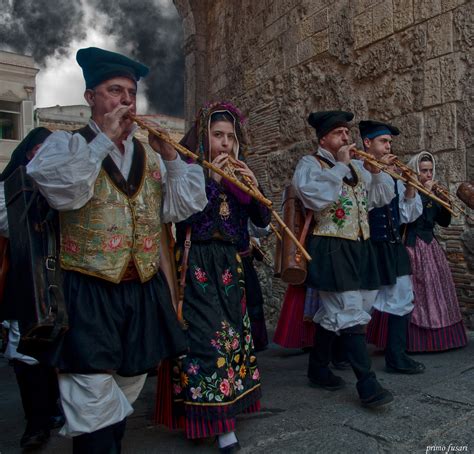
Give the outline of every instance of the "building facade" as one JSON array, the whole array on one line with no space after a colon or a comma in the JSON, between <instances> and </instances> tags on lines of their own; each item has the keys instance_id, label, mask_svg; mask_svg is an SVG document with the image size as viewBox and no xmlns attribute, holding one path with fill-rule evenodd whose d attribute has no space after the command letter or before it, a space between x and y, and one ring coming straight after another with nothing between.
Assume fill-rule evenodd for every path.
<instances>
[{"instance_id":1,"label":"building facade","mask_svg":"<svg viewBox=\"0 0 474 454\"><path fill-rule=\"evenodd\" d=\"M35 125L45 127L51 130L64 130L71 131L79 129L87 125L91 115L89 106L85 105L77 105L61 106L57 105L51 107L35 109ZM151 115L142 115L139 117L152 127L156 125L167 131L172 139L179 142L184 134L184 119L176 117L160 114L155 114ZM143 130L139 130L136 135L138 139L144 142L148 142L148 132Z\"/></svg>"},{"instance_id":2,"label":"building facade","mask_svg":"<svg viewBox=\"0 0 474 454\"><path fill-rule=\"evenodd\" d=\"M39 69L35 67L34 61L31 57L0 50L0 169L3 169L8 161L12 152L20 142L34 126L33 111L35 100L36 83L35 82L36 75Z\"/></svg>"},{"instance_id":3,"label":"building facade","mask_svg":"<svg viewBox=\"0 0 474 454\"><path fill-rule=\"evenodd\" d=\"M355 121L368 118L395 123L403 133L394 140L394 151L406 161L415 153L425 150L436 154L438 179L454 192L461 181L474 180L474 108L473 52L474 34L474 1L464 0L174 0L183 22L185 61L185 116L188 123L193 119L198 108L209 100L228 99L235 102L248 116L248 128L253 147L249 159L266 193L278 208L284 187L289 183L296 163L302 155L310 153L315 149L314 132L305 122L310 111L337 109L350 110L355 113ZM474 328L474 233L466 218L454 218L451 228L438 231L450 261L464 317L469 327ZM276 317L280 308L284 286L266 273L265 281L268 315ZM355 128L353 139L360 142Z\"/></svg>"}]
</instances>

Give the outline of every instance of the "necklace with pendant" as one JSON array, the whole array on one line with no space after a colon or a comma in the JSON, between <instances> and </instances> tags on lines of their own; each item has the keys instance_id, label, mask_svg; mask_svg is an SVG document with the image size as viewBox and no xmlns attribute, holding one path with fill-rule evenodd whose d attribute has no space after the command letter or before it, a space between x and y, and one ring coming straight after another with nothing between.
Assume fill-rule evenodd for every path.
<instances>
[{"instance_id":1,"label":"necklace with pendant","mask_svg":"<svg viewBox=\"0 0 474 454\"><path fill-rule=\"evenodd\" d=\"M225 194L220 194L219 197L221 200L219 208L219 214L221 218L225 221L229 218L230 214L230 210L229 205L227 201L227 195Z\"/></svg>"}]
</instances>

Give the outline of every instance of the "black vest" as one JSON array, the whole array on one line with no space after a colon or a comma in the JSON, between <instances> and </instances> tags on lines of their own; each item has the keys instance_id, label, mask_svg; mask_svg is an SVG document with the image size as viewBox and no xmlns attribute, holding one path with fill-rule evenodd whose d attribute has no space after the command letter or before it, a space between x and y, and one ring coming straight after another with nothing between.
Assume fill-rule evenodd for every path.
<instances>
[{"instance_id":1,"label":"black vest","mask_svg":"<svg viewBox=\"0 0 474 454\"><path fill-rule=\"evenodd\" d=\"M375 208L369 211L370 236L373 241L394 242L401 242L400 229L399 195L398 188L396 180L394 180L395 186L395 193L396 195L389 204L379 208Z\"/></svg>"}]
</instances>

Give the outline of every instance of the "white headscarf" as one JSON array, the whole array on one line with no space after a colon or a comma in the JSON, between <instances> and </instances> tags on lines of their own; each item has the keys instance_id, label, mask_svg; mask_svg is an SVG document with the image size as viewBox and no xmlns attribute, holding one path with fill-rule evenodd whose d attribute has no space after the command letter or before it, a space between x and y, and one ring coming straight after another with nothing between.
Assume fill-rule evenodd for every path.
<instances>
[{"instance_id":1,"label":"white headscarf","mask_svg":"<svg viewBox=\"0 0 474 454\"><path fill-rule=\"evenodd\" d=\"M434 156L430 153L425 151L419 153L409 160L408 165L410 168L419 174L420 170L419 166L422 158L426 156L430 158L433 164L432 178L435 179L435 160Z\"/></svg>"}]
</instances>

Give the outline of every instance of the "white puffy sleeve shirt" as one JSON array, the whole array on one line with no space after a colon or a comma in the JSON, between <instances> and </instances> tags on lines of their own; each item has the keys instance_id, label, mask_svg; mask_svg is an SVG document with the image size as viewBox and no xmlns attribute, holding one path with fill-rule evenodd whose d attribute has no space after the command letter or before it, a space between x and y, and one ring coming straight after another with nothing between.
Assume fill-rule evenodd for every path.
<instances>
[{"instance_id":1,"label":"white puffy sleeve shirt","mask_svg":"<svg viewBox=\"0 0 474 454\"><path fill-rule=\"evenodd\" d=\"M399 180L396 182L399 195L399 204L400 220L400 224L407 224L415 221L422 214L423 210L423 206L422 201L420 196L417 191L415 197L411 198L405 198L405 194L406 188L404 184Z\"/></svg>"},{"instance_id":2,"label":"white puffy sleeve shirt","mask_svg":"<svg viewBox=\"0 0 474 454\"><path fill-rule=\"evenodd\" d=\"M101 169L102 161L109 154L126 180L128 178L133 158L133 138L134 130L124 142L125 152L121 153L109 138L97 126L91 119L89 125L98 135L88 144L83 135L58 130L49 136L27 167L27 173L38 184L40 191L52 207L61 211L79 209L92 198L95 182ZM179 222L204 209L207 203L204 174L201 167L195 164L187 164L177 156L175 160L167 161L160 159L163 187L162 222Z\"/></svg>"},{"instance_id":3,"label":"white puffy sleeve shirt","mask_svg":"<svg viewBox=\"0 0 474 454\"><path fill-rule=\"evenodd\" d=\"M319 148L318 154L335 164L332 168L322 167L319 161L312 155L304 156L297 165L292 182L296 190L297 195L303 203L305 207L315 211L320 211L337 201L342 187L344 177L350 177L351 173L350 168L346 165L340 162L336 162L332 154L326 150ZM386 205L395 197L395 194L391 177L381 171L379 174L373 174L367 171L363 166L363 162L358 160L352 160L351 162L357 169L361 175L366 185L368 192L368 205L369 209Z\"/></svg>"}]
</instances>

